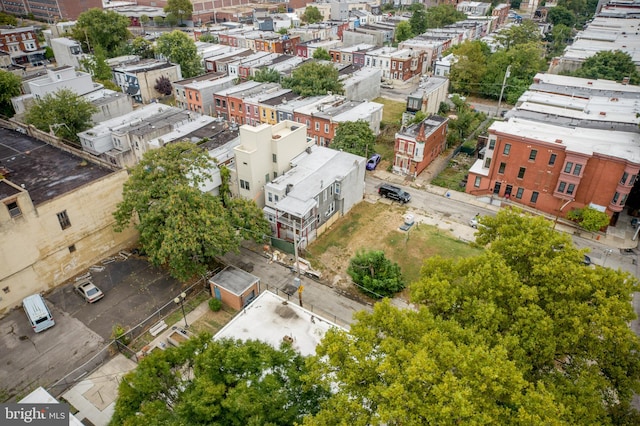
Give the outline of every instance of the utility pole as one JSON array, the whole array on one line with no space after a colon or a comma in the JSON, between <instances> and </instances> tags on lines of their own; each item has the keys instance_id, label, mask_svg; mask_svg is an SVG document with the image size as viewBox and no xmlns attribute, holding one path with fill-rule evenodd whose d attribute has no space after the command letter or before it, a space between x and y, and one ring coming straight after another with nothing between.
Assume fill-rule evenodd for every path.
<instances>
[{"instance_id":1,"label":"utility pole","mask_svg":"<svg viewBox=\"0 0 640 426\"><path fill-rule=\"evenodd\" d=\"M498 116L500 112L500 110L503 94L507 79L510 75L510 73L511 65L508 65L507 69L506 69L503 81L499 98L498 106L495 115Z\"/></svg>"}]
</instances>

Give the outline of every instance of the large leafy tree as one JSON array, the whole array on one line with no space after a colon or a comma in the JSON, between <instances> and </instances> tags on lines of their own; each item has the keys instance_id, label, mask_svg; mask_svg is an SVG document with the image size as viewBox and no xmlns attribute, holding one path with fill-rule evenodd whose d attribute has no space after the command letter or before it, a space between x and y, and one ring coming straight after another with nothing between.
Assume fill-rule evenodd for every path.
<instances>
[{"instance_id":1,"label":"large leafy tree","mask_svg":"<svg viewBox=\"0 0 640 426\"><path fill-rule=\"evenodd\" d=\"M304 13L301 17L302 21L307 22L305 23L311 24L323 21L323 17L321 13L317 7L313 6L307 6Z\"/></svg>"},{"instance_id":2,"label":"large leafy tree","mask_svg":"<svg viewBox=\"0 0 640 426\"><path fill-rule=\"evenodd\" d=\"M547 47L548 55L552 58L561 55L567 45L570 38L573 32L572 28L569 27L563 24L554 25L551 31L547 36L550 42Z\"/></svg>"},{"instance_id":3,"label":"large leafy tree","mask_svg":"<svg viewBox=\"0 0 640 426\"><path fill-rule=\"evenodd\" d=\"M408 21L401 21L396 27L395 36L396 42L400 43L415 36L412 30L411 25Z\"/></svg>"},{"instance_id":4,"label":"large leafy tree","mask_svg":"<svg viewBox=\"0 0 640 426\"><path fill-rule=\"evenodd\" d=\"M128 29L129 23L128 18L113 11L105 11L95 8L87 11L80 14L71 32L73 38L83 44L85 52L89 52L97 46L100 46L109 57L116 56L131 35Z\"/></svg>"},{"instance_id":5,"label":"large leafy tree","mask_svg":"<svg viewBox=\"0 0 640 426\"><path fill-rule=\"evenodd\" d=\"M590 232L595 232L609 225L610 221L609 216L605 213L588 206L586 207L572 210L568 212L567 217L568 219L576 221L580 227Z\"/></svg>"},{"instance_id":6,"label":"large leafy tree","mask_svg":"<svg viewBox=\"0 0 640 426\"><path fill-rule=\"evenodd\" d=\"M112 80L112 71L106 61L107 56L103 48L99 45L94 48L94 55L90 57L79 60L87 72L88 72L93 76L94 80L101 81L107 81Z\"/></svg>"},{"instance_id":7,"label":"large leafy tree","mask_svg":"<svg viewBox=\"0 0 640 426\"><path fill-rule=\"evenodd\" d=\"M557 420L567 424L638 424L638 413L629 406L632 395L640 389L640 342L627 324L636 317L631 302L631 294L638 289L636 279L625 273L607 268L590 268L583 265L583 252L574 248L570 236L553 231L551 222L541 217L528 217L516 209L500 211L496 217L482 217L476 242L489 248L480 257L458 260L428 259L423 266L420 280L412 285L412 302L427 306L435 317L453 321L482 338L491 347L504 347L508 356L530 385L543 386L564 406Z\"/></svg>"},{"instance_id":8,"label":"large leafy tree","mask_svg":"<svg viewBox=\"0 0 640 426\"><path fill-rule=\"evenodd\" d=\"M331 144L331 148L338 150L342 150L353 154L366 157L373 149L375 142L375 135L365 120L359 120L354 122L344 122L339 125L336 131L336 134Z\"/></svg>"},{"instance_id":9,"label":"large leafy tree","mask_svg":"<svg viewBox=\"0 0 640 426\"><path fill-rule=\"evenodd\" d=\"M428 28L426 17L426 12L423 4L419 3L415 3L410 6L410 8L412 15L409 20L409 22L413 35L419 35L425 32Z\"/></svg>"},{"instance_id":10,"label":"large leafy tree","mask_svg":"<svg viewBox=\"0 0 640 426\"><path fill-rule=\"evenodd\" d=\"M629 77L631 85L640 83L640 76L632 59L629 54L621 51L600 51L585 60L581 67L571 75L578 77L597 79L606 79L621 82L625 77Z\"/></svg>"},{"instance_id":11,"label":"large leafy tree","mask_svg":"<svg viewBox=\"0 0 640 426\"><path fill-rule=\"evenodd\" d=\"M391 296L403 289L405 285L402 279L400 268L397 263L393 262L385 257L384 252L377 250L364 250L358 252L351 260L347 272L354 282L364 292L369 296L376 298Z\"/></svg>"},{"instance_id":12,"label":"large leafy tree","mask_svg":"<svg viewBox=\"0 0 640 426\"><path fill-rule=\"evenodd\" d=\"M170 13L176 16L179 20L182 25L182 19L190 17L193 11L193 6L190 0L168 0L164 10L166 13Z\"/></svg>"},{"instance_id":13,"label":"large leafy tree","mask_svg":"<svg viewBox=\"0 0 640 426\"><path fill-rule=\"evenodd\" d=\"M470 93L477 94L480 90L480 85L483 79L487 69L487 59L490 54L490 49L484 42L478 41L468 41L456 46L453 50L456 60L452 65L449 76L453 89L457 92L468 94Z\"/></svg>"},{"instance_id":14,"label":"large leafy tree","mask_svg":"<svg viewBox=\"0 0 640 426\"><path fill-rule=\"evenodd\" d=\"M506 70L510 65L510 75L507 79L503 97L510 103L514 104L517 100L528 88L535 74L546 69L547 65L544 55L544 49L540 43L527 43L518 45L518 49L500 50L489 56L487 63L487 68L482 80L481 89L482 94L486 97L498 98L500 93Z\"/></svg>"},{"instance_id":15,"label":"large leafy tree","mask_svg":"<svg viewBox=\"0 0 640 426\"><path fill-rule=\"evenodd\" d=\"M156 52L161 54L167 58L172 62L180 65L183 78L190 78L202 74L204 71L201 59L197 52L195 43L188 35L181 31L177 30L162 35L157 39L156 48Z\"/></svg>"},{"instance_id":16,"label":"large leafy tree","mask_svg":"<svg viewBox=\"0 0 640 426\"><path fill-rule=\"evenodd\" d=\"M317 355L311 359L311 372L308 377L310 384L323 383L335 390L315 416L306 418L304 425L462 425L559 425L572 423L559 420L563 412L562 401L555 400L552 394L542 386L528 382L503 346L488 344L481 335L465 329L454 321L437 318L424 306L414 310L399 310L386 300L375 305L372 313L362 311L355 315L357 322L352 325L350 331L329 330L317 348Z\"/></svg>"},{"instance_id":17,"label":"large leafy tree","mask_svg":"<svg viewBox=\"0 0 640 426\"><path fill-rule=\"evenodd\" d=\"M133 221L140 234L140 244L153 264L167 266L173 277L183 280L205 273L215 257L231 251L237 251L242 238L247 235L260 242L270 227L255 203L240 201L233 205L239 210L233 213L230 208L225 208L220 198L201 191L199 187L211 177L207 171L216 166L204 150L189 142L180 142L147 152L140 163L131 170L131 174L123 189L123 199L114 213L116 221L116 230L121 231ZM248 219L242 223L241 233L237 232L239 225L238 214Z\"/></svg>"},{"instance_id":18,"label":"large leafy tree","mask_svg":"<svg viewBox=\"0 0 640 426\"><path fill-rule=\"evenodd\" d=\"M448 4L443 4L431 7L426 10L426 22L427 28L441 28L459 21L465 20L468 17L462 12L458 11L454 5Z\"/></svg>"},{"instance_id":19,"label":"large leafy tree","mask_svg":"<svg viewBox=\"0 0 640 426\"><path fill-rule=\"evenodd\" d=\"M279 82L281 78L281 74L276 70L268 67L264 67L256 71L254 75L250 78L253 80L259 82Z\"/></svg>"},{"instance_id":20,"label":"large leafy tree","mask_svg":"<svg viewBox=\"0 0 640 426\"><path fill-rule=\"evenodd\" d=\"M144 358L135 370L124 377L120 385L112 425L146 425L173 424L196 425L291 425L302 421L303 416L317 412L319 402L327 396L326 389L317 384L308 385L301 380L307 371L304 358L284 343L279 350L259 341L209 340L210 336L202 335L188 341L177 348L172 348Z\"/></svg>"},{"instance_id":21,"label":"large leafy tree","mask_svg":"<svg viewBox=\"0 0 640 426\"><path fill-rule=\"evenodd\" d=\"M11 98L21 95L21 78L14 74L0 69L0 114L9 117L14 115L14 111L11 102Z\"/></svg>"},{"instance_id":22,"label":"large leafy tree","mask_svg":"<svg viewBox=\"0 0 640 426\"><path fill-rule=\"evenodd\" d=\"M317 48L316 50L315 48L313 55L313 59L320 60L327 60L327 61L331 60L331 57L329 53L326 49L322 48Z\"/></svg>"},{"instance_id":23,"label":"large leafy tree","mask_svg":"<svg viewBox=\"0 0 640 426\"><path fill-rule=\"evenodd\" d=\"M322 64L315 61L308 61L294 69L290 77L283 79L282 83L283 87L289 88L298 95L303 96L325 95L329 91L336 93L343 93L343 84L338 80L339 74L335 67L331 64Z\"/></svg>"},{"instance_id":24,"label":"large leafy tree","mask_svg":"<svg viewBox=\"0 0 640 426\"><path fill-rule=\"evenodd\" d=\"M531 43L540 43L542 36L538 27L537 23L531 20L525 20L519 25L515 25L505 28L498 33L495 39L507 50L518 47L519 45Z\"/></svg>"},{"instance_id":25,"label":"large leafy tree","mask_svg":"<svg viewBox=\"0 0 640 426\"><path fill-rule=\"evenodd\" d=\"M92 126L91 116L98 111L96 107L84 98L67 89L61 89L53 93L48 94L39 100L36 100L26 114L25 121L30 124L43 131L48 132L52 131L58 136L74 141L79 141L77 133L84 131Z\"/></svg>"},{"instance_id":26,"label":"large leafy tree","mask_svg":"<svg viewBox=\"0 0 640 426\"><path fill-rule=\"evenodd\" d=\"M548 11L547 20L555 26L560 24L565 25L568 27L573 27L575 23L576 18L574 12L569 10L561 6L557 6L552 8Z\"/></svg>"},{"instance_id":27,"label":"large leafy tree","mask_svg":"<svg viewBox=\"0 0 640 426\"><path fill-rule=\"evenodd\" d=\"M154 48L152 43L148 40L142 37L135 37L128 46L128 50L131 54L140 56L142 58L154 58Z\"/></svg>"}]
</instances>

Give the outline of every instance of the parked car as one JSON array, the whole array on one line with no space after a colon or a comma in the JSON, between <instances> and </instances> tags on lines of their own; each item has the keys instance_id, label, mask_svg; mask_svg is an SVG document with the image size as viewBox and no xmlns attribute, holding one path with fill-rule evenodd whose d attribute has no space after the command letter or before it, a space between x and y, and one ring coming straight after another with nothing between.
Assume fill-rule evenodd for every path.
<instances>
[{"instance_id":1,"label":"parked car","mask_svg":"<svg viewBox=\"0 0 640 426\"><path fill-rule=\"evenodd\" d=\"M392 87L394 87L392 83L382 83L381 86L381 88L392 89L394 88Z\"/></svg>"},{"instance_id":2,"label":"parked car","mask_svg":"<svg viewBox=\"0 0 640 426\"><path fill-rule=\"evenodd\" d=\"M398 187L392 185L386 184L382 184L378 190L379 195L387 198L401 202L403 204L409 202L412 196L407 192Z\"/></svg>"},{"instance_id":3,"label":"parked car","mask_svg":"<svg viewBox=\"0 0 640 426\"><path fill-rule=\"evenodd\" d=\"M368 170L374 170L377 166L381 160L381 156L379 154L375 154L371 156L371 158L367 161L366 168Z\"/></svg>"},{"instance_id":4,"label":"parked car","mask_svg":"<svg viewBox=\"0 0 640 426\"><path fill-rule=\"evenodd\" d=\"M89 303L93 303L99 300L104 297L104 293L89 280L85 280L75 284L74 289Z\"/></svg>"},{"instance_id":5,"label":"parked car","mask_svg":"<svg viewBox=\"0 0 640 426\"><path fill-rule=\"evenodd\" d=\"M584 254L583 260L583 264L587 266L591 265L592 263L592 262L589 256L585 255Z\"/></svg>"}]
</instances>

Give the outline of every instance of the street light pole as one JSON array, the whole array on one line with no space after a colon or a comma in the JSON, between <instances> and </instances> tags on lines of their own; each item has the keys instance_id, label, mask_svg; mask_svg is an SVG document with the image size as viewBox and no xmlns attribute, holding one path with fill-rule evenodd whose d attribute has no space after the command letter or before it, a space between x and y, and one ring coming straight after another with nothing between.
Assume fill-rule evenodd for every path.
<instances>
[{"instance_id":1,"label":"street light pole","mask_svg":"<svg viewBox=\"0 0 640 426\"><path fill-rule=\"evenodd\" d=\"M607 259L609 255L611 255L613 253L613 249L606 249L604 252L604 259L602 265L602 267L604 267Z\"/></svg>"},{"instance_id":2,"label":"street light pole","mask_svg":"<svg viewBox=\"0 0 640 426\"><path fill-rule=\"evenodd\" d=\"M505 72L502 85L497 108L496 113L495 115L498 116L500 112L500 109L503 95L507 79L510 75L511 64L510 66L509 64Z\"/></svg>"},{"instance_id":3,"label":"street light pole","mask_svg":"<svg viewBox=\"0 0 640 426\"><path fill-rule=\"evenodd\" d=\"M175 304L180 304L182 311L185 324L185 328L188 328L188 325L184 308L184 300L186 297L186 293L182 292L179 296L174 299Z\"/></svg>"},{"instance_id":4,"label":"street light pole","mask_svg":"<svg viewBox=\"0 0 640 426\"><path fill-rule=\"evenodd\" d=\"M560 215L563 209L569 204L574 201L576 200L574 199L573 198L568 200L560 207L555 219L553 229L555 230Z\"/></svg>"}]
</instances>

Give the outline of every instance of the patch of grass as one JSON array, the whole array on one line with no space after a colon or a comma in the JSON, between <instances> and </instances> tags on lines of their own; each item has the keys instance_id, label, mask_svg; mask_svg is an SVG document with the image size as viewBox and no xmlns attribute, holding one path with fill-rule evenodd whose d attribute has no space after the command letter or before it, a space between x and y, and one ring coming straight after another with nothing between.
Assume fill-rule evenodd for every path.
<instances>
[{"instance_id":1,"label":"patch of grass","mask_svg":"<svg viewBox=\"0 0 640 426\"><path fill-rule=\"evenodd\" d=\"M431 180L431 184L442 187L461 192L465 192L465 186L460 184L468 174L469 169L473 163L473 159L466 155L461 155L450 161L448 167Z\"/></svg>"},{"instance_id":2,"label":"patch of grass","mask_svg":"<svg viewBox=\"0 0 640 426\"><path fill-rule=\"evenodd\" d=\"M390 245L387 256L398 264L401 268L405 282L408 285L418 280L420 276L420 271L424 259L434 256L438 256L450 258L467 257L478 255L482 253L482 249L474 247L460 240L454 238L449 234L434 226L423 224L415 224L408 232L392 231L389 236Z\"/></svg>"},{"instance_id":3,"label":"patch of grass","mask_svg":"<svg viewBox=\"0 0 640 426\"><path fill-rule=\"evenodd\" d=\"M404 102L396 101L380 97L373 100L373 102L379 103L384 105L383 112L382 123L400 123L402 118L402 114L406 111L406 103Z\"/></svg>"},{"instance_id":4,"label":"patch of grass","mask_svg":"<svg viewBox=\"0 0 640 426\"><path fill-rule=\"evenodd\" d=\"M361 202L352 209L348 216L348 220L342 219L336 222L333 226L332 230L324 233L322 237L314 242L311 246L307 248L307 252L313 257L325 252L330 247L335 246L343 248L347 246L348 241L345 237L350 235L355 232L361 227L362 223L361 218L367 213L367 209L372 207L370 204Z\"/></svg>"}]
</instances>

